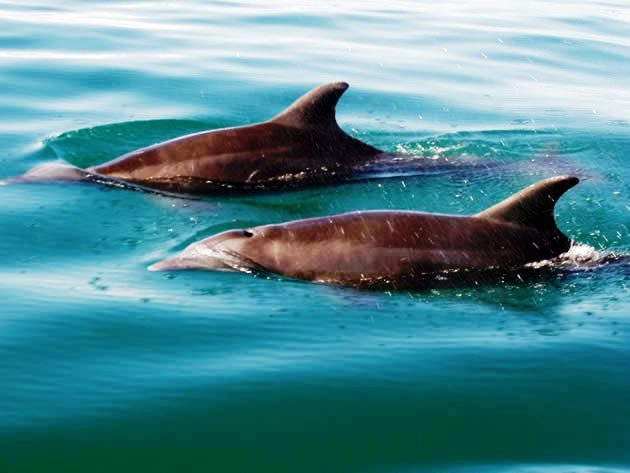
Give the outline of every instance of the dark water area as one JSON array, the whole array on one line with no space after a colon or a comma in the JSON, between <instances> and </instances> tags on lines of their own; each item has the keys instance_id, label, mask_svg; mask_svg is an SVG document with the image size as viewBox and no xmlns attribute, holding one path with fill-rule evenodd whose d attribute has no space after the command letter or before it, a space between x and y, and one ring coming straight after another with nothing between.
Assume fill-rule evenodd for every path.
<instances>
[{"instance_id":1,"label":"dark water area","mask_svg":"<svg viewBox=\"0 0 630 473\"><path fill-rule=\"evenodd\" d=\"M350 134L377 147L416 160L456 159L467 165L457 170L436 168L420 176L399 162L371 168L368 180L280 193L181 199L86 184L40 184L0 187L0 472L198 472L581 472L618 472L630 470L630 173L627 162L630 145L630 8L622 1L469 3L378 2L312 3L185 2L166 3L0 1L0 179L17 175L40 163L61 159L77 166L95 165L140 147L196 131L260 122L276 114L309 88L340 79L351 84L337 107L338 123ZM199 272L151 273L146 267L190 243L223 230L356 210L405 209L456 214L476 213L537 180L557 174L577 174L583 181L560 200L555 213L559 228L578 243L557 267L532 268L530 275L478 286L408 291L364 291L247 274Z\"/></svg>"}]
</instances>

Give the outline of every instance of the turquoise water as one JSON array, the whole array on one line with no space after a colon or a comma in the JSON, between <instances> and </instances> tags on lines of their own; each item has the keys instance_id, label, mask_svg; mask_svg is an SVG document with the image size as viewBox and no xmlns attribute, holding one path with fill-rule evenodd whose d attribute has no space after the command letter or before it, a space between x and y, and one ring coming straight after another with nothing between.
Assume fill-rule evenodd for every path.
<instances>
[{"instance_id":1,"label":"turquoise water","mask_svg":"<svg viewBox=\"0 0 630 473\"><path fill-rule=\"evenodd\" d=\"M352 84L337 107L340 126L355 136L383 149L425 156L468 156L502 163L495 170L398 177L282 194L180 200L91 185L0 186L0 472L419 472L613 472L630 470L630 268L623 256L630 253L630 90L630 9L625 1L429 2L205 2L190 0L176 3L0 0L0 179L22 173L37 164L59 158L80 166L94 165L139 147L198 130L251 123L271 117L313 86L342 79ZM586 260L528 278L481 287L413 292L369 292L231 273L149 273L145 267L192 242L221 230L358 209L395 208L454 213L474 213L542 177L576 171L584 181L560 200L555 213L561 230L583 244L574 255ZM622 256L605 264L609 251Z\"/></svg>"}]
</instances>

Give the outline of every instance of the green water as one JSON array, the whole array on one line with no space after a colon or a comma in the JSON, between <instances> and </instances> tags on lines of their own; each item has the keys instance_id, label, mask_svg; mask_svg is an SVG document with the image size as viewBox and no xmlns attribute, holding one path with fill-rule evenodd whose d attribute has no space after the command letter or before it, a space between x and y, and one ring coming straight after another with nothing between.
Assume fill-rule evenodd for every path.
<instances>
[{"instance_id":1,"label":"green water","mask_svg":"<svg viewBox=\"0 0 630 473\"><path fill-rule=\"evenodd\" d=\"M250 123L270 118L311 87L341 79L352 84L337 107L339 125L353 135L383 149L425 156L465 156L501 163L495 169L382 179L291 193L182 200L90 185L0 186L0 472L420 472L613 472L630 470L630 268L630 172L626 164L630 147L630 11L625 2L427 2L262 3L185 1L176 3L0 1L0 179L22 173L38 163L61 159L80 166L94 165L139 147L198 130ZM463 214L477 212L538 179L560 173L577 173L583 181L563 197L556 210L558 225L580 244L571 264L524 279L473 288L408 292L370 292L232 273L150 273L145 267L194 241L223 230L360 209L410 209Z\"/></svg>"}]
</instances>

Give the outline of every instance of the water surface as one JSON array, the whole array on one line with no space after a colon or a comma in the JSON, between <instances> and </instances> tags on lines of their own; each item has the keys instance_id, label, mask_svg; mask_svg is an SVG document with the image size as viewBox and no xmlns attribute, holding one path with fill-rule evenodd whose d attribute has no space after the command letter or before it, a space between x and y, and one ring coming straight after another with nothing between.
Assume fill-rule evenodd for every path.
<instances>
[{"instance_id":1,"label":"water surface","mask_svg":"<svg viewBox=\"0 0 630 473\"><path fill-rule=\"evenodd\" d=\"M339 124L352 135L384 149L417 155L485 159L502 163L497 171L406 176L282 194L180 200L90 185L0 186L0 471L291 472L614 472L630 470L630 272L626 261L600 265L597 253L630 254L630 173L626 164L630 145L630 9L623 1L436 2L205 2L189 0L178 3L0 0L0 179L21 173L39 163L59 159L81 166L97 164L139 147L195 131L251 123L270 118L311 87L340 79L352 84L337 107ZM540 178L577 171L583 182L561 199L555 212L560 229L587 247L590 269L543 272L539 277L474 288L408 292L366 292L291 281L221 273L149 273L145 267L198 239L226 229L361 209L412 209L461 214L477 212Z\"/></svg>"}]
</instances>

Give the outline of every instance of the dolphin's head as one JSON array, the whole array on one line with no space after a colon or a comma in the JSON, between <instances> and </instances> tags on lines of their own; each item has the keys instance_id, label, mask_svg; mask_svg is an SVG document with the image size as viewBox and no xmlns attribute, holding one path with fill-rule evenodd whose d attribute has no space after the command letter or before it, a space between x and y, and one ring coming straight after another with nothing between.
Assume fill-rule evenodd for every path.
<instances>
[{"instance_id":1,"label":"dolphin's head","mask_svg":"<svg viewBox=\"0 0 630 473\"><path fill-rule=\"evenodd\" d=\"M149 271L165 271L195 269L204 270L246 270L255 268L256 264L244 255L250 242L254 237L254 233L248 230L230 230L191 244L182 251L174 256L157 262L148 267Z\"/></svg>"}]
</instances>

